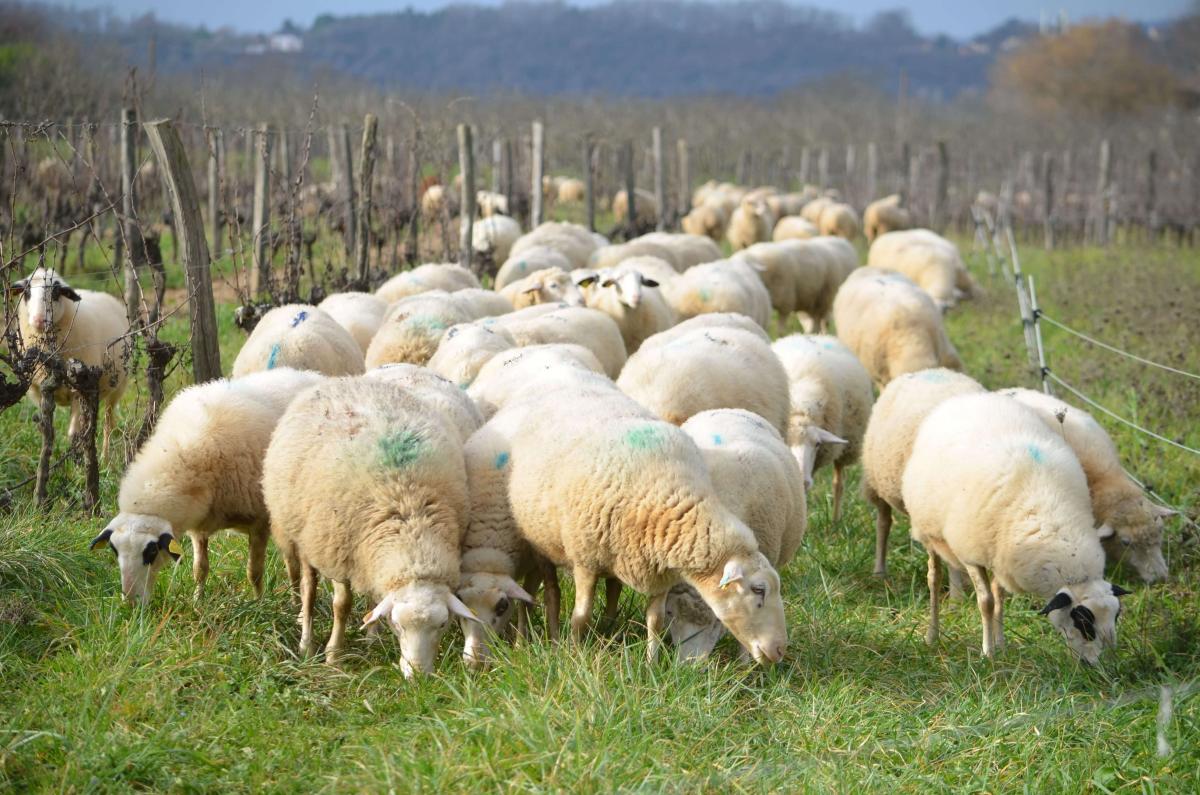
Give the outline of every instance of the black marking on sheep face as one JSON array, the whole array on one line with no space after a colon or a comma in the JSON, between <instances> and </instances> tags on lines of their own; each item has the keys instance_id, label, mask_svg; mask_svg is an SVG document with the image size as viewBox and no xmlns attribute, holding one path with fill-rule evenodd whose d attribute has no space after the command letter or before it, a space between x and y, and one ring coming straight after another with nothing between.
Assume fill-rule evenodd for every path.
<instances>
[{"instance_id":1,"label":"black marking on sheep face","mask_svg":"<svg viewBox=\"0 0 1200 795\"><path fill-rule=\"evenodd\" d=\"M28 296L29 279L21 279L9 285L9 294L15 297L20 296L23 300L27 300Z\"/></svg>"},{"instance_id":2,"label":"black marking on sheep face","mask_svg":"<svg viewBox=\"0 0 1200 795\"><path fill-rule=\"evenodd\" d=\"M1056 610L1068 607L1072 601L1072 597L1066 591L1060 591L1039 611L1039 615L1045 616Z\"/></svg>"},{"instance_id":3,"label":"black marking on sheep face","mask_svg":"<svg viewBox=\"0 0 1200 795\"><path fill-rule=\"evenodd\" d=\"M171 546L175 539L171 533L164 532L159 536L157 544L159 549L167 551L173 560L178 561L181 556L178 552L172 551Z\"/></svg>"},{"instance_id":4,"label":"black marking on sheep face","mask_svg":"<svg viewBox=\"0 0 1200 795\"><path fill-rule=\"evenodd\" d=\"M156 559L160 549L157 541L149 541L145 546L142 553L142 561L144 565L148 566L152 564Z\"/></svg>"},{"instance_id":5,"label":"black marking on sheep face","mask_svg":"<svg viewBox=\"0 0 1200 795\"><path fill-rule=\"evenodd\" d=\"M1090 609L1082 605L1072 608L1070 615L1076 628L1087 641L1093 641L1096 637L1095 615Z\"/></svg>"}]
</instances>

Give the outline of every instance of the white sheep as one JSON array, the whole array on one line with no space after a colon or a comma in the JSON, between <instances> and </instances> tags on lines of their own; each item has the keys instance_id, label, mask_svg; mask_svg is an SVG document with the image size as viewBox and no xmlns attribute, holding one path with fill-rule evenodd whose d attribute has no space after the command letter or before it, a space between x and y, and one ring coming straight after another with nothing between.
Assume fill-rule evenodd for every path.
<instances>
[{"instance_id":1,"label":"white sheep","mask_svg":"<svg viewBox=\"0 0 1200 795\"><path fill-rule=\"evenodd\" d=\"M778 312L780 327L785 326L792 314L797 311L804 312L815 330L824 326L838 288L844 279L841 270L832 260L824 248L813 241L790 240L781 242L759 243L744 250L740 256L754 262L761 268L760 277L769 294L772 307Z\"/></svg>"},{"instance_id":2,"label":"white sheep","mask_svg":"<svg viewBox=\"0 0 1200 795\"><path fill-rule=\"evenodd\" d=\"M472 248L476 253L489 257L491 262L499 264L505 262L513 245L521 235L521 227L517 221L504 215L492 215L488 217L477 220L472 224Z\"/></svg>"},{"instance_id":3,"label":"white sheep","mask_svg":"<svg viewBox=\"0 0 1200 795\"><path fill-rule=\"evenodd\" d=\"M363 352L352 335L329 315L315 306L300 304L290 304L275 308L266 313L254 328L236 357L232 370L232 377L239 378L252 373L283 367L314 371L331 376L360 374L364 371Z\"/></svg>"},{"instance_id":4,"label":"white sheep","mask_svg":"<svg viewBox=\"0 0 1200 795\"><path fill-rule=\"evenodd\" d=\"M856 270L840 287L834 301L833 315L838 337L858 357L877 385L881 387L903 373L938 367L961 369L962 365L957 352L947 336L940 312L927 293L902 275L871 267L865 267Z\"/></svg>"},{"instance_id":5,"label":"white sheep","mask_svg":"<svg viewBox=\"0 0 1200 795\"><path fill-rule=\"evenodd\" d=\"M428 368L405 363L387 365L365 372L364 378L385 381L400 387L408 394L417 397L456 430L463 443L482 426L483 418L477 406L460 387Z\"/></svg>"},{"instance_id":6,"label":"white sheep","mask_svg":"<svg viewBox=\"0 0 1200 795\"><path fill-rule=\"evenodd\" d=\"M880 235L890 232L908 229L914 225L910 210L900 205L901 198L899 194L893 194L872 202L866 208L863 215L863 227L868 243L872 243Z\"/></svg>"},{"instance_id":7,"label":"white sheep","mask_svg":"<svg viewBox=\"0 0 1200 795\"><path fill-rule=\"evenodd\" d=\"M788 380L782 365L766 341L752 333L735 328L700 327L678 335L650 337L628 361L616 382L622 391L668 422L679 425L701 411L722 408L742 408L762 416L782 435L786 434L789 412Z\"/></svg>"},{"instance_id":8,"label":"white sheep","mask_svg":"<svg viewBox=\"0 0 1200 795\"><path fill-rule=\"evenodd\" d=\"M814 472L824 466L833 464L833 522L839 521L844 483L843 469L860 458L863 435L870 415L874 396L870 377L853 353L834 337L796 334L779 339L771 347L783 365L789 382L790 408L786 438L802 469L807 487L811 488Z\"/></svg>"},{"instance_id":9,"label":"white sheep","mask_svg":"<svg viewBox=\"0 0 1200 795\"><path fill-rule=\"evenodd\" d=\"M601 272L595 277L587 277L596 282L587 289L586 302L588 307L602 311L615 321L623 339L627 353L631 354L637 350L645 339L669 328L675 323L675 314L658 289L659 283L647 277L635 268L619 266Z\"/></svg>"},{"instance_id":10,"label":"white sheep","mask_svg":"<svg viewBox=\"0 0 1200 795\"><path fill-rule=\"evenodd\" d=\"M810 239L818 236L820 232L816 225L797 215L786 215L777 221L772 234L772 240L776 242L792 239Z\"/></svg>"},{"instance_id":11,"label":"white sheep","mask_svg":"<svg viewBox=\"0 0 1200 795\"><path fill-rule=\"evenodd\" d=\"M584 181L577 178L561 177L557 179L556 191L557 195L557 200L562 203L578 203L583 202L586 197L586 185Z\"/></svg>"},{"instance_id":12,"label":"white sheep","mask_svg":"<svg viewBox=\"0 0 1200 795\"><path fill-rule=\"evenodd\" d=\"M469 288L477 288L481 286L477 277L465 268L455 263L425 264L411 270L402 272L388 280L375 291L375 295L386 303L391 304L403 298L430 291L438 291L453 292Z\"/></svg>"},{"instance_id":13,"label":"white sheep","mask_svg":"<svg viewBox=\"0 0 1200 795\"><path fill-rule=\"evenodd\" d=\"M495 354L482 366L468 388L467 393L479 408L483 417L488 420L500 409L528 389L534 388L548 377L554 379L561 370L583 371L604 375L604 370L600 362L589 349L577 344L535 344Z\"/></svg>"},{"instance_id":14,"label":"white sheep","mask_svg":"<svg viewBox=\"0 0 1200 795\"><path fill-rule=\"evenodd\" d=\"M725 238L729 215L721 205L705 203L690 210L680 221L681 227L685 233L700 236L704 236L717 243Z\"/></svg>"},{"instance_id":15,"label":"white sheep","mask_svg":"<svg viewBox=\"0 0 1200 795\"><path fill-rule=\"evenodd\" d=\"M801 217L820 228L821 215L825 209L836 202L828 196L820 196L811 200L803 206L800 213Z\"/></svg>"},{"instance_id":16,"label":"white sheep","mask_svg":"<svg viewBox=\"0 0 1200 795\"><path fill-rule=\"evenodd\" d=\"M515 341L509 333L493 325L472 322L453 325L447 329L426 365L429 369L463 389L469 387L482 367L496 354L516 347Z\"/></svg>"},{"instance_id":17,"label":"white sheep","mask_svg":"<svg viewBox=\"0 0 1200 795\"><path fill-rule=\"evenodd\" d=\"M39 267L28 277L9 285L9 295L19 296L18 321L22 346L26 349L37 348L56 353L64 360L75 359L87 366L101 368L99 399L104 412L104 420L101 456L106 457L111 434L115 424L115 408L124 392L127 382L131 347L125 336L128 324L125 307L119 300L105 293L74 289L53 269ZM68 435L73 438L80 430L81 405L79 396L64 384L55 391L56 405L71 407ZM40 368L34 373L28 394L35 404L41 403L41 389L46 373Z\"/></svg>"},{"instance_id":18,"label":"white sheep","mask_svg":"<svg viewBox=\"0 0 1200 795\"><path fill-rule=\"evenodd\" d=\"M976 297L982 292L969 273L956 246L946 239L927 229L909 229L881 234L871 245L868 255L868 265L898 272L907 277L928 293L943 311L953 307L959 299Z\"/></svg>"},{"instance_id":19,"label":"white sheep","mask_svg":"<svg viewBox=\"0 0 1200 795\"><path fill-rule=\"evenodd\" d=\"M917 432L924 418L942 402L958 395L985 392L984 387L968 376L942 367L904 374L890 381L882 390L872 410L862 441L862 491L865 498L877 511L874 575L881 577L887 576L886 557L889 537L893 521L893 512L906 513L901 488L904 471L909 459ZM952 576L952 592L960 590Z\"/></svg>"},{"instance_id":20,"label":"white sheep","mask_svg":"<svg viewBox=\"0 0 1200 795\"><path fill-rule=\"evenodd\" d=\"M736 313L705 313L683 321L654 337L654 344L664 344L699 330L708 329L734 329L746 332L769 344L771 340L763 327L744 314Z\"/></svg>"},{"instance_id":21,"label":"white sheep","mask_svg":"<svg viewBox=\"0 0 1200 795\"><path fill-rule=\"evenodd\" d=\"M349 332L364 353L383 322L389 306L375 295L359 292L346 292L329 295L317 306Z\"/></svg>"},{"instance_id":22,"label":"white sheep","mask_svg":"<svg viewBox=\"0 0 1200 795\"><path fill-rule=\"evenodd\" d=\"M1087 479L1096 522L1112 529L1113 533L1102 532L1103 545L1109 561L1129 560L1146 583L1164 579L1169 571L1161 550L1163 520L1176 514L1174 510L1154 504L1122 468L1116 446L1110 436L1089 413L1043 393L1026 389L1007 389L1001 393L1020 402L1036 412L1047 425L1062 436L1076 454Z\"/></svg>"},{"instance_id":23,"label":"white sheep","mask_svg":"<svg viewBox=\"0 0 1200 795\"><path fill-rule=\"evenodd\" d=\"M393 304L383 324L366 352L366 367L373 368L393 363L425 364L435 352L445 331L453 325L476 320L501 307L510 308L504 298L488 291L469 290L452 293L433 291L409 297Z\"/></svg>"},{"instance_id":24,"label":"white sheep","mask_svg":"<svg viewBox=\"0 0 1200 795\"><path fill-rule=\"evenodd\" d=\"M659 210L655 195L647 190L635 188L635 210L636 214L635 225L638 229L650 228L654 226L658 218ZM624 222L628 214L628 198L625 190L620 190L614 195L612 203L612 210L614 221L619 224Z\"/></svg>"},{"instance_id":25,"label":"white sheep","mask_svg":"<svg viewBox=\"0 0 1200 795\"><path fill-rule=\"evenodd\" d=\"M525 278L539 271L552 268L567 271L572 269L571 260L558 250L547 246L535 245L511 255L500 268L494 281L495 290L500 291L514 282Z\"/></svg>"},{"instance_id":26,"label":"white sheep","mask_svg":"<svg viewBox=\"0 0 1200 795\"><path fill-rule=\"evenodd\" d=\"M716 494L723 504L754 532L760 552L779 570L792 559L804 536L807 523L805 492L801 471L780 434L759 416L743 410L723 409L698 413L680 427L693 439L705 460ZM678 584L669 590L665 608L672 637L683 659L698 659L707 656L726 630L694 589L687 584Z\"/></svg>"},{"instance_id":27,"label":"white sheep","mask_svg":"<svg viewBox=\"0 0 1200 795\"><path fill-rule=\"evenodd\" d=\"M508 198L503 194L482 190L478 190L476 196L476 205L481 217L488 218L499 216L509 216Z\"/></svg>"},{"instance_id":28,"label":"white sheep","mask_svg":"<svg viewBox=\"0 0 1200 795\"><path fill-rule=\"evenodd\" d=\"M118 560L124 597L146 605L152 597L155 578L168 557L178 560L182 552L177 540L185 531L192 540L196 598L202 596L209 571L208 547L210 536L228 527L248 534L250 547L246 573L257 594L261 596L269 522L260 484L264 456L275 426L293 397L323 379L318 373L281 368L232 380L220 379L184 389L166 406L155 428L123 476L118 497L119 513L91 543L91 549L111 547Z\"/></svg>"},{"instance_id":29,"label":"white sheep","mask_svg":"<svg viewBox=\"0 0 1200 795\"><path fill-rule=\"evenodd\" d=\"M618 327L611 317L601 311L584 307L567 307L557 308L553 305L539 305L496 318L492 322L509 333L519 346L559 343L574 343L588 348L603 365L605 374L615 378L625 364L627 356L624 340Z\"/></svg>"},{"instance_id":30,"label":"white sheep","mask_svg":"<svg viewBox=\"0 0 1200 795\"><path fill-rule=\"evenodd\" d=\"M744 249L756 243L770 240L775 223L775 218L766 202L746 197L732 212L726 231L726 237L735 252Z\"/></svg>"},{"instance_id":31,"label":"white sheep","mask_svg":"<svg viewBox=\"0 0 1200 795\"><path fill-rule=\"evenodd\" d=\"M638 240L662 246L672 253L674 259L669 259L680 272L695 266L719 260L723 255L719 245L707 236L685 233L654 232L641 236Z\"/></svg>"},{"instance_id":32,"label":"white sheep","mask_svg":"<svg viewBox=\"0 0 1200 795\"><path fill-rule=\"evenodd\" d=\"M761 265L751 259L736 257L690 268L663 287L663 295L681 320L702 314L735 312L747 315L766 329L770 321L771 298L760 276Z\"/></svg>"},{"instance_id":33,"label":"white sheep","mask_svg":"<svg viewBox=\"0 0 1200 795\"><path fill-rule=\"evenodd\" d=\"M519 309L540 304L561 302L575 306L584 306L584 297L571 275L559 267L540 269L524 278L511 282L498 291L511 305L513 309Z\"/></svg>"},{"instance_id":34,"label":"white sheep","mask_svg":"<svg viewBox=\"0 0 1200 795\"><path fill-rule=\"evenodd\" d=\"M510 258L524 253L526 249L536 246L554 249L565 256L570 263L563 270L585 267L594 251L603 243L585 227L572 223L547 221L517 240L510 252Z\"/></svg>"},{"instance_id":35,"label":"white sheep","mask_svg":"<svg viewBox=\"0 0 1200 795\"><path fill-rule=\"evenodd\" d=\"M1048 601L1042 610L1076 654L1089 664L1096 663L1103 648L1115 646L1121 589L1104 580L1104 554L1093 519L1085 474L1069 445L1030 409L1001 394L959 395L943 402L921 422L902 481L903 499L911 520L912 536L929 552L928 575L932 614L926 641L935 643L939 634L940 558L951 568L968 573L974 586L983 626L983 654L989 657L1004 646L1003 604L1006 593L1028 593Z\"/></svg>"},{"instance_id":36,"label":"white sheep","mask_svg":"<svg viewBox=\"0 0 1200 795\"><path fill-rule=\"evenodd\" d=\"M648 240L646 235L621 244L611 245L596 249L589 259L588 268L597 271L617 266L627 259L636 258L653 257L668 262L674 270L681 271L686 268L680 266L675 251L665 243Z\"/></svg>"},{"instance_id":37,"label":"white sheep","mask_svg":"<svg viewBox=\"0 0 1200 795\"><path fill-rule=\"evenodd\" d=\"M818 226L821 235L837 236L847 240L853 240L858 237L860 232L858 215L850 205L838 202L834 202L827 205L822 209Z\"/></svg>"},{"instance_id":38,"label":"white sheep","mask_svg":"<svg viewBox=\"0 0 1200 795\"><path fill-rule=\"evenodd\" d=\"M328 662L336 662L345 645L345 633L355 591L366 592L377 603L364 619L367 626L383 618L399 639L404 676L433 671L439 641L453 614L471 618L470 610L453 594L459 580L460 547L469 509L461 440L455 430L420 398L383 379L350 378L328 382L299 395L281 419L265 456L262 483L270 518L271 534L301 595L301 655L313 653L312 616L319 576L333 581L333 629L325 651Z\"/></svg>"},{"instance_id":39,"label":"white sheep","mask_svg":"<svg viewBox=\"0 0 1200 795\"><path fill-rule=\"evenodd\" d=\"M493 317L510 313L512 309L511 304L506 298L492 290L481 288L467 288L452 293L452 301L472 317L477 319Z\"/></svg>"}]
</instances>

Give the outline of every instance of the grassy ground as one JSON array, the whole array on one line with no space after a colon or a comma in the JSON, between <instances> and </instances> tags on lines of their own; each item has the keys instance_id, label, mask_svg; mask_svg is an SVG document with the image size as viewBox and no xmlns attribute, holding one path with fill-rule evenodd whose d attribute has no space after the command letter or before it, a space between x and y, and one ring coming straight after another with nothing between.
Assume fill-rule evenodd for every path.
<instances>
[{"instance_id":1,"label":"grassy ground","mask_svg":"<svg viewBox=\"0 0 1200 795\"><path fill-rule=\"evenodd\" d=\"M279 559L270 552L267 596L253 601L243 577L245 541L233 534L216 540L208 597L194 605L189 566L164 571L151 609L122 606L112 556L87 553L86 543L103 525L77 511L80 474L69 462L56 472L51 509L35 510L27 486L17 491L0 527L0 789L54 791L409 791L519 790L819 791L1195 791L1200 775L1200 702L1190 690L1200 670L1200 573L1191 530L1172 523L1166 545L1173 578L1153 588L1136 586L1131 572L1112 575L1136 592L1125 599L1120 648L1092 670L1076 663L1029 599L1014 598L1008 616L1009 647L994 663L979 658L979 618L972 602L951 605L937 649L922 643L927 617L924 555L900 527L893 535L889 582L872 579L873 518L851 485L847 515L837 527L830 523L828 472L811 493L810 535L783 577L791 640L786 662L768 671L741 666L727 640L711 663L697 667L645 663L641 597L626 593L618 627L598 633L580 648L540 640L505 650L503 662L486 672L470 673L460 663L461 639L448 634L438 675L412 683L401 679L395 642L369 645L358 635L342 671L295 659L298 634ZM1200 300L1200 258L1195 251L1127 249L1023 254L1048 314L1121 347L1200 373L1195 322ZM1200 383L1126 363L1047 329L1050 367L1112 409L1194 447L1200 446ZM982 277L989 296L954 312L948 324L970 372L990 387L1031 383L1011 286ZM1200 460L1119 430L1114 435L1130 468L1172 501L1194 511ZM37 446L32 407L24 404L0 414L0 489L32 473ZM1181 686L1166 734L1174 753L1155 755L1159 685ZM223 362L228 370L241 340L221 307ZM105 511L113 511L119 468L113 463L103 479ZM130 394L122 407L123 426L133 429L140 396ZM327 602L318 618L318 633L329 630ZM173 390L185 380L183 367L170 378ZM168 333L181 340L186 329L174 323Z\"/></svg>"}]
</instances>

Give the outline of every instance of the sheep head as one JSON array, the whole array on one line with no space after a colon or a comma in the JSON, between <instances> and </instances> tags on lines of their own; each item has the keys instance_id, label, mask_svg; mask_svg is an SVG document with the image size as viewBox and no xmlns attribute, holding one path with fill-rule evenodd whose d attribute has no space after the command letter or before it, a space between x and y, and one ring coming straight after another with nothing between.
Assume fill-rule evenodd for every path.
<instances>
[{"instance_id":1,"label":"sheep head","mask_svg":"<svg viewBox=\"0 0 1200 795\"><path fill-rule=\"evenodd\" d=\"M1119 597L1129 593L1123 589L1104 580L1094 580L1079 584L1065 586L1039 611L1040 615L1047 616L1054 627L1063 635L1072 651L1088 664L1096 664L1103 649L1116 646L1116 622L1120 612Z\"/></svg>"},{"instance_id":2,"label":"sheep head","mask_svg":"<svg viewBox=\"0 0 1200 795\"><path fill-rule=\"evenodd\" d=\"M474 620L464 617L459 619L465 640L463 659L469 666L480 667L490 660L490 645L495 639L506 635L518 601L533 605L535 599L509 576L481 572L464 574L457 595L474 615Z\"/></svg>"},{"instance_id":3,"label":"sheep head","mask_svg":"<svg viewBox=\"0 0 1200 795\"><path fill-rule=\"evenodd\" d=\"M1108 522L1114 532L1100 534L1108 561L1120 560L1133 566L1143 581L1150 583L1166 578L1168 571L1161 547L1164 520L1177 514L1174 510L1158 505L1143 497L1113 514Z\"/></svg>"},{"instance_id":4,"label":"sheep head","mask_svg":"<svg viewBox=\"0 0 1200 795\"><path fill-rule=\"evenodd\" d=\"M695 578L691 583L720 620L759 664L779 662L783 658L787 643L786 626L778 574L762 554L755 551L737 553L729 557L719 569L705 576Z\"/></svg>"},{"instance_id":5,"label":"sheep head","mask_svg":"<svg viewBox=\"0 0 1200 795\"><path fill-rule=\"evenodd\" d=\"M150 602L157 573L168 560L179 561L182 551L169 522L157 516L122 513L113 519L102 532L93 539L89 546L91 550L111 549L117 560L120 571L123 597L130 603L146 605Z\"/></svg>"},{"instance_id":6,"label":"sheep head","mask_svg":"<svg viewBox=\"0 0 1200 795\"><path fill-rule=\"evenodd\" d=\"M677 648L680 659L690 661L700 660L708 656L725 632L725 628L693 587L680 582L671 588L666 599L666 612L672 641Z\"/></svg>"},{"instance_id":7,"label":"sheep head","mask_svg":"<svg viewBox=\"0 0 1200 795\"><path fill-rule=\"evenodd\" d=\"M386 620L399 642L401 650L401 670L406 679L418 675L434 671L438 646L452 615L474 621L478 620L466 605L445 585L415 581L388 592L365 618L364 627L382 619Z\"/></svg>"},{"instance_id":8,"label":"sheep head","mask_svg":"<svg viewBox=\"0 0 1200 795\"><path fill-rule=\"evenodd\" d=\"M39 267L31 276L13 283L9 288L11 294L20 295L27 307L29 324L36 333L43 333L54 327L68 312L69 302L79 303L81 296L74 290L52 269Z\"/></svg>"}]
</instances>

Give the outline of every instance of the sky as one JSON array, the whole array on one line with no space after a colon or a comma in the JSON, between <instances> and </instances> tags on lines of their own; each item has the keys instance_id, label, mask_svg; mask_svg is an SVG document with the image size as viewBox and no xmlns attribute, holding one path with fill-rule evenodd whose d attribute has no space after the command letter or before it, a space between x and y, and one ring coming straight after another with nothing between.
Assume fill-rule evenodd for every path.
<instances>
[{"instance_id":1,"label":"sky","mask_svg":"<svg viewBox=\"0 0 1200 795\"><path fill-rule=\"evenodd\" d=\"M1054 15L1063 8L1072 21L1099 16L1119 16L1142 21L1158 21L1178 15L1193 5L1191 0L1031 0L801 0L798 4L835 10L862 22L878 11L906 6L918 31L927 34L945 33L957 38L966 38L989 29L1012 16L1037 22L1043 12ZM275 31L286 17L307 27L318 14L328 12L343 15L401 10L408 6L421 10L433 9L449 4L444 0L252 0L207 0L199 3L192 0L55 0L54 4L80 7L107 7L122 16L140 15L152 11L163 21L207 26L211 29L227 26L243 32ZM458 0L490 5L498 4L498 0ZM584 0L588 5L598 0Z\"/></svg>"}]
</instances>

